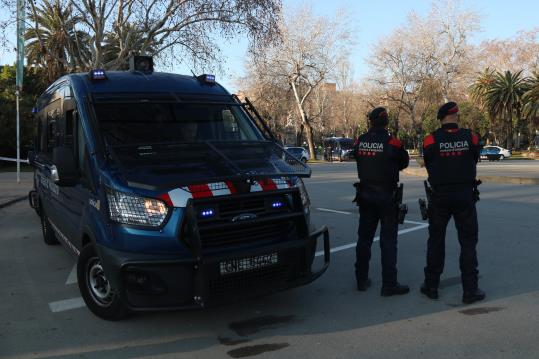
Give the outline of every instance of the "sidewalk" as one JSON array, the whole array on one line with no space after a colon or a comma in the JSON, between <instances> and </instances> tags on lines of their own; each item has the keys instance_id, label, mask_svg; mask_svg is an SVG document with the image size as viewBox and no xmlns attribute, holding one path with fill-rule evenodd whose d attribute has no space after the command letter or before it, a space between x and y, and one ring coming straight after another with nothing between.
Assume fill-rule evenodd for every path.
<instances>
[{"instance_id":1,"label":"sidewalk","mask_svg":"<svg viewBox=\"0 0 539 359\"><path fill-rule=\"evenodd\" d=\"M527 185L539 185L539 162L535 161L526 161L512 160L514 161L486 162L485 161L478 163L477 170L477 178L486 183L526 184ZM425 168L419 166L415 160L410 161L410 167L404 170L403 173L412 176L427 177L427 173Z\"/></svg>"},{"instance_id":2,"label":"sidewalk","mask_svg":"<svg viewBox=\"0 0 539 359\"><path fill-rule=\"evenodd\" d=\"M31 189L33 184L33 172L21 172L21 182L19 183L16 182L16 172L0 172L0 208L10 205L14 201L22 200L26 200L28 193Z\"/></svg>"}]
</instances>

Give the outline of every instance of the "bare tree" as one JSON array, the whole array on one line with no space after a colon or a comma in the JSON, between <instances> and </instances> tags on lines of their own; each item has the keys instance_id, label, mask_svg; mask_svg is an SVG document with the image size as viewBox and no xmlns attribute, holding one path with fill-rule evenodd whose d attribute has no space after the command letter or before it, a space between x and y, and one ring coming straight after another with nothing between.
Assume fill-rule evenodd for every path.
<instances>
[{"instance_id":1,"label":"bare tree","mask_svg":"<svg viewBox=\"0 0 539 359\"><path fill-rule=\"evenodd\" d=\"M341 20L315 16L309 7L302 7L289 12L282 17L279 26L281 37L281 41L265 48L257 55L252 57L249 65L256 69L256 74L261 82L268 82L275 81L286 84L290 89L301 124L306 132L306 137L311 157L315 158L314 137L312 118L315 114L313 107L309 108L308 104L311 97L315 95L316 89L330 78L334 67L336 54L346 54L350 45L350 36L346 23Z\"/></svg>"},{"instance_id":2,"label":"bare tree","mask_svg":"<svg viewBox=\"0 0 539 359\"><path fill-rule=\"evenodd\" d=\"M463 10L453 3L435 2L429 14L425 17L421 17L414 13L410 14L405 25L396 29L387 37L380 39L374 48L373 55L369 60L371 71L370 80L382 90L382 102L396 107L392 112L396 117L398 129L404 116L408 118L410 131L415 132L414 139L422 133L421 123L432 105L442 100L447 101L450 95L460 92L465 93L465 87L462 83L466 77L473 73L471 46L468 39L477 29L478 19L473 11Z\"/></svg>"},{"instance_id":3,"label":"bare tree","mask_svg":"<svg viewBox=\"0 0 539 359\"><path fill-rule=\"evenodd\" d=\"M506 39L496 39L483 41L476 49L476 56L477 60L475 63L478 72L488 68L500 71L507 71L516 72L523 69L525 75L529 75L539 70L539 27L529 31L522 31L518 33L513 37Z\"/></svg>"},{"instance_id":4,"label":"bare tree","mask_svg":"<svg viewBox=\"0 0 539 359\"><path fill-rule=\"evenodd\" d=\"M382 89L383 97L382 102L396 107L396 117L399 122L403 111L409 118L412 129L421 130L419 121L422 117L422 112L426 107L420 108L424 92L424 87L431 83L436 73L436 64L432 56L428 56L416 47L425 45L416 40L415 27L405 27L399 29L388 37L380 40L376 47L373 55L369 60L372 73L371 81Z\"/></svg>"},{"instance_id":5,"label":"bare tree","mask_svg":"<svg viewBox=\"0 0 539 359\"><path fill-rule=\"evenodd\" d=\"M190 60L194 67L216 65L220 55L216 34L221 39L229 39L243 33L249 37L252 50L263 47L278 39L279 30L278 25L281 9L281 0L90 0L28 0L28 10L33 16L29 19L37 19L41 10L57 3L63 7L72 9L69 18L62 19L67 23L74 19L78 20L73 32L78 35L81 31L88 35L75 38L74 45L66 48L69 60L76 59L80 71L98 67L113 69L125 68L129 56L133 54L151 54L160 59L178 63ZM13 0L0 0L7 5L12 6ZM9 18L0 25L10 26ZM27 28L35 28L38 24L28 24ZM67 61L60 58L53 58L54 61ZM54 52L46 56L58 57Z\"/></svg>"},{"instance_id":6,"label":"bare tree","mask_svg":"<svg viewBox=\"0 0 539 359\"><path fill-rule=\"evenodd\" d=\"M469 41L471 36L480 29L480 17L475 11L461 7L461 1L455 0L439 0L434 2L430 14L423 20L418 19L417 27L424 29L421 38L426 38L428 45L423 48L427 51L424 56L433 58L437 66L437 78L441 83L442 96L445 103L449 100L449 95L455 84L464 76L472 74L474 61L472 47Z\"/></svg>"}]
</instances>

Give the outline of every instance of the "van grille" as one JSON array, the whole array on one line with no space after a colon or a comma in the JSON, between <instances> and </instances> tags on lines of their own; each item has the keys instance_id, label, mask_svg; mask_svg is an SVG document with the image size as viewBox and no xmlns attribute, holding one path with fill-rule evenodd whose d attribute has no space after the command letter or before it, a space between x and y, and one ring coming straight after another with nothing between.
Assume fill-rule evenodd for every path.
<instances>
[{"instance_id":1,"label":"van grille","mask_svg":"<svg viewBox=\"0 0 539 359\"><path fill-rule=\"evenodd\" d=\"M225 230L206 228L199 228L200 237L202 242L202 247L204 248L258 241L271 240L284 240L291 233L295 226L290 220L282 221L280 221L257 224L251 224L247 222L245 224L241 224L234 228L230 228Z\"/></svg>"},{"instance_id":2,"label":"van grille","mask_svg":"<svg viewBox=\"0 0 539 359\"><path fill-rule=\"evenodd\" d=\"M255 194L238 198L233 195L227 198L219 197L211 200L193 201L194 209L197 216L197 226L202 248L210 248L262 241L270 241L274 242L287 240L297 236L297 219L301 212L293 209L290 201L286 194ZM215 214L205 219L199 214L210 209ZM277 201L284 205L276 208L271 205ZM247 218L240 218L243 214Z\"/></svg>"}]
</instances>

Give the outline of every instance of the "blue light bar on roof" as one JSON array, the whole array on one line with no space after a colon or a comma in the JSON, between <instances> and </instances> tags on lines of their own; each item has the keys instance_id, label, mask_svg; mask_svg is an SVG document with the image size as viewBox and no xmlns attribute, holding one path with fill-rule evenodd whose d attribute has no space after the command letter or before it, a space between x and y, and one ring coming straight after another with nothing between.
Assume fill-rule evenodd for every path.
<instances>
[{"instance_id":1,"label":"blue light bar on roof","mask_svg":"<svg viewBox=\"0 0 539 359\"><path fill-rule=\"evenodd\" d=\"M211 74L203 74L199 76L198 75L197 79L202 82L210 84L214 84L216 81L215 75Z\"/></svg>"},{"instance_id":2,"label":"blue light bar on roof","mask_svg":"<svg viewBox=\"0 0 539 359\"><path fill-rule=\"evenodd\" d=\"M90 71L89 75L91 80L103 80L107 78L106 74L104 69L94 69Z\"/></svg>"}]
</instances>

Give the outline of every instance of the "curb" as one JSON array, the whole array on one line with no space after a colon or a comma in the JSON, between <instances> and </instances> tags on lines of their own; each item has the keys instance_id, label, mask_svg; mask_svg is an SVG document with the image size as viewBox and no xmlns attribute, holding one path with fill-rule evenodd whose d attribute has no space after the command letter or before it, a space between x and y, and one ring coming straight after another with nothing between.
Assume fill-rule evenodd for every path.
<instances>
[{"instance_id":1,"label":"curb","mask_svg":"<svg viewBox=\"0 0 539 359\"><path fill-rule=\"evenodd\" d=\"M486 176L478 175L478 179L485 183L513 184L532 185L539 185L539 178L531 177L518 177L496 176ZM407 169L403 171L404 174L412 176L427 177L427 172L423 169Z\"/></svg>"},{"instance_id":2,"label":"curb","mask_svg":"<svg viewBox=\"0 0 539 359\"><path fill-rule=\"evenodd\" d=\"M8 201L3 203L0 203L0 209L4 208L19 202L26 200L29 197L25 196L22 196Z\"/></svg>"}]
</instances>

